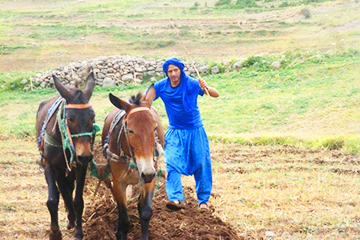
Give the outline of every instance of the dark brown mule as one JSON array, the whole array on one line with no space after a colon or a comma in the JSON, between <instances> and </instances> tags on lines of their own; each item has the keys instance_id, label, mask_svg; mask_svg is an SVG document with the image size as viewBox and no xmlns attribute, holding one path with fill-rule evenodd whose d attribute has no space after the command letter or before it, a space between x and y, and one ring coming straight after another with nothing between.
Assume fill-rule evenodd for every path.
<instances>
[{"instance_id":1,"label":"dark brown mule","mask_svg":"<svg viewBox=\"0 0 360 240\"><path fill-rule=\"evenodd\" d=\"M106 117L102 134L102 143L105 144L104 153L109 162L113 183L112 191L118 206L118 222L116 234L117 239L126 239L130 224L127 212L127 204L126 190L129 185L133 185L141 182L142 188L138 201L138 210L140 218L141 230L141 239L148 239L149 222L153 213L152 206L152 200L156 184L156 180L155 176L158 172L157 152L162 150L164 143L164 131L158 115L155 110L151 108L152 100L147 100L145 94L142 98L140 93L129 103L109 93L110 102L118 108L112 110ZM125 111L123 116L118 121L114 121L117 117L121 110Z\"/></svg>"},{"instance_id":2,"label":"dark brown mule","mask_svg":"<svg viewBox=\"0 0 360 240\"><path fill-rule=\"evenodd\" d=\"M41 103L37 112L36 131L38 140L38 144L42 158L41 162L44 169L45 176L48 186L48 195L47 206L51 216L51 226L50 239L61 239L61 233L58 223L58 215L59 193L60 192L64 200L68 215L69 222L67 228L70 229L74 227L76 222L76 231L75 235L77 239L83 239L82 222L82 216L84 203L83 198L83 191L85 178L88 164L93 158L93 144L95 135L93 131L95 114L89 102L95 83L93 73L88 76L84 92L74 87L68 87L61 84L60 80L53 76L55 86L62 98L56 96L46 100ZM60 110L65 116L64 121L68 126L66 128L70 135L70 140L73 147L73 162L69 161L71 158L71 151L68 149L63 149L64 143L59 128L60 124L58 114ZM65 106L53 107L58 100L61 100ZM76 180L76 188L75 199L73 200L74 181ZM50 113L52 108L53 114Z\"/></svg>"}]
</instances>

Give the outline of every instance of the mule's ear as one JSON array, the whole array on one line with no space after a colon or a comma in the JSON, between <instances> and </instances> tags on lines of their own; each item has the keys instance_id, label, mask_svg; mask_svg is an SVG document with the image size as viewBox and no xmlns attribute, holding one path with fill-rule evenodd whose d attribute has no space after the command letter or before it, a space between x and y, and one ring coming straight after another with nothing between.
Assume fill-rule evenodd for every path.
<instances>
[{"instance_id":1,"label":"mule's ear","mask_svg":"<svg viewBox=\"0 0 360 240\"><path fill-rule=\"evenodd\" d=\"M71 95L69 91L68 90L55 75L52 75L53 79L54 79L54 83L57 90L63 98L65 98L68 102L71 98Z\"/></svg>"},{"instance_id":2,"label":"mule's ear","mask_svg":"<svg viewBox=\"0 0 360 240\"><path fill-rule=\"evenodd\" d=\"M89 101L92 95L93 90L95 86L95 83L94 74L91 70L91 73L89 75L86 80L86 84L84 92L85 95Z\"/></svg>"},{"instance_id":3,"label":"mule's ear","mask_svg":"<svg viewBox=\"0 0 360 240\"><path fill-rule=\"evenodd\" d=\"M151 107L153 101L156 95L156 90L155 92L154 84L152 84L148 89L146 93L142 96L141 100L144 101L148 102L150 107Z\"/></svg>"},{"instance_id":4,"label":"mule's ear","mask_svg":"<svg viewBox=\"0 0 360 240\"><path fill-rule=\"evenodd\" d=\"M127 113L130 110L131 106L130 104L123 100L118 98L119 97L114 96L113 94L109 93L109 97L110 101L114 106L118 108L126 111Z\"/></svg>"}]
</instances>

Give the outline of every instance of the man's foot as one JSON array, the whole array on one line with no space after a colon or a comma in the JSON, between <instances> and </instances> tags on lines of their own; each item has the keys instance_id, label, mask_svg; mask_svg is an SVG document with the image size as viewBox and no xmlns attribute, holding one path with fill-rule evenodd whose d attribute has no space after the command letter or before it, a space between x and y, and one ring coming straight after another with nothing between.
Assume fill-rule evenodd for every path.
<instances>
[{"instance_id":1,"label":"man's foot","mask_svg":"<svg viewBox=\"0 0 360 240\"><path fill-rule=\"evenodd\" d=\"M173 210L177 211L183 209L185 209L185 202L183 201L175 200L173 201L169 201L166 205L167 208Z\"/></svg>"},{"instance_id":2,"label":"man's foot","mask_svg":"<svg viewBox=\"0 0 360 240\"><path fill-rule=\"evenodd\" d=\"M199 205L199 209L202 210L209 210L210 209L207 203L202 203L200 204Z\"/></svg>"}]
</instances>

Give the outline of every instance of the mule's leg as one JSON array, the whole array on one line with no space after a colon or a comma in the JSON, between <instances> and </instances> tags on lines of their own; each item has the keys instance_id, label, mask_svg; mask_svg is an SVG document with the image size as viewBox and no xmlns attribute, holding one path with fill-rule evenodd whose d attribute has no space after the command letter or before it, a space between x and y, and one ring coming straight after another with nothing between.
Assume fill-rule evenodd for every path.
<instances>
[{"instance_id":1,"label":"mule's leg","mask_svg":"<svg viewBox=\"0 0 360 240\"><path fill-rule=\"evenodd\" d=\"M67 229L71 229L76 226L75 225L75 213L72 194L74 189L74 177L72 176L65 177L65 172L64 175L59 176L57 183L58 183L59 189L62 196L64 200L68 213L68 224Z\"/></svg>"},{"instance_id":2,"label":"mule's leg","mask_svg":"<svg viewBox=\"0 0 360 240\"><path fill-rule=\"evenodd\" d=\"M74 204L76 215L76 231L75 235L76 239L82 239L83 237L82 222L82 217L84 205L83 195L83 191L85 180L87 168L87 164L82 163L84 164L82 165L78 165L76 169L76 190L75 195Z\"/></svg>"},{"instance_id":3,"label":"mule's leg","mask_svg":"<svg viewBox=\"0 0 360 240\"><path fill-rule=\"evenodd\" d=\"M51 216L51 230L49 238L52 239L56 240L58 239L62 239L62 237L60 229L58 223L58 215L59 195L59 191L56 185L56 173L54 169L48 164L47 164L45 168L45 176L48 186L48 195L47 206Z\"/></svg>"},{"instance_id":4,"label":"mule's leg","mask_svg":"<svg viewBox=\"0 0 360 240\"><path fill-rule=\"evenodd\" d=\"M155 184L155 179L153 179L151 183L144 184L143 187L141 194L139 197L138 208L140 218L141 230L141 239L143 240L147 240L148 238L149 226L150 220L153 214L152 205L152 199L154 194Z\"/></svg>"},{"instance_id":5,"label":"mule's leg","mask_svg":"<svg viewBox=\"0 0 360 240\"><path fill-rule=\"evenodd\" d=\"M119 240L123 240L127 239L127 236L130 225L130 223L127 212L126 199L126 184L120 182L115 179L114 178L113 187L113 195L116 201L117 201L118 213L118 223L116 233L116 238Z\"/></svg>"}]
</instances>

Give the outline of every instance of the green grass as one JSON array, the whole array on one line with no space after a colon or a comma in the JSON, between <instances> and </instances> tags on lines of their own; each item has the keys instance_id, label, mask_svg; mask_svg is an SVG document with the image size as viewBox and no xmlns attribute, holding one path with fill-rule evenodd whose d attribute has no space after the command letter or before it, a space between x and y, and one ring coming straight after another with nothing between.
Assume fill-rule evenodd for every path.
<instances>
[{"instance_id":1,"label":"green grass","mask_svg":"<svg viewBox=\"0 0 360 240\"><path fill-rule=\"evenodd\" d=\"M299 145L313 148L324 147L330 149L342 149L352 153L360 152L358 123L360 102L359 73L360 52L351 49L330 54L325 54L317 52L300 52L281 56L261 57L250 57L245 61L244 68L239 72L235 72L206 76L207 83L220 91L220 98L210 99L206 96L199 98L199 104L203 120L209 136L213 141L241 143L247 145ZM28 92L11 91L9 87L3 89L0 98L1 106L0 131L2 135L19 137L34 136L35 114L39 103L44 99L57 93L53 89L39 89ZM92 101L97 114L96 121L101 125L105 115L112 107L108 100L108 93L111 92L120 97L125 98L140 91L145 91L151 83L144 83L139 86L130 85L119 87L95 88ZM26 76L26 72L2 74L4 84L17 82ZM167 126L166 112L161 101L155 101L154 106L159 110L163 124ZM273 60L279 60L285 65L279 70L275 71L271 70L270 65ZM217 64L210 61L211 66Z\"/></svg>"}]
</instances>

